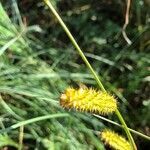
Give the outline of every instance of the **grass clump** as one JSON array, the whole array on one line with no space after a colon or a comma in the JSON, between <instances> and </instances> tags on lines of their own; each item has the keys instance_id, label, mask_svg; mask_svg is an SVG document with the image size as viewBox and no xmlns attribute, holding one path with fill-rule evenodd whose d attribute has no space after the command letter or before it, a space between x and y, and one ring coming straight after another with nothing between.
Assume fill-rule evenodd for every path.
<instances>
[{"instance_id":1,"label":"grass clump","mask_svg":"<svg viewBox=\"0 0 150 150\"><path fill-rule=\"evenodd\" d=\"M39 50L41 47L35 44L40 42L32 36L33 32L41 31L38 26L32 26L24 27L24 31L26 31L7 47L8 43L22 32L22 28L10 20L4 8L0 4L1 20L0 18L1 35L0 37L1 45L3 45L2 49L7 46L0 57L0 96L0 116L1 114L0 123L1 128L0 132L1 136L8 133L10 140L7 139L2 136L3 140L6 144L1 145L1 147L19 147L19 137L20 131L18 128L25 125L25 128L23 134L23 141L24 145L31 149L33 148L42 149L52 147L56 149L76 149L77 147L80 149L86 149L89 147L91 149L100 147L103 148L103 145L96 138L91 131L85 132L86 127L82 121L81 123L82 117L87 123L89 120L88 116L79 115L80 117L76 117L76 113L73 117L54 118L50 119L54 114L65 114L64 110L59 107L58 103L58 99L59 95L63 88L67 86L67 82L70 82L72 78L76 77L82 80L85 75L81 73L82 74L74 73L71 74L65 70L62 76L62 69L60 69L60 72L55 72L59 68L53 69L57 62L53 61L53 65L50 65L39 57L38 56L42 54L54 53L51 55L58 55L59 51L55 50L51 51L53 49ZM27 125L30 119L39 119L40 116L46 119L42 121L38 122L35 120L33 124ZM100 126L97 119L94 120L97 122L97 127L101 127ZM78 133L78 129L80 129L80 134ZM88 142L91 146L86 145ZM15 144L11 144L13 140ZM47 117L49 115L49 120Z\"/></svg>"},{"instance_id":2,"label":"grass clump","mask_svg":"<svg viewBox=\"0 0 150 150\"><path fill-rule=\"evenodd\" d=\"M105 149L103 144L97 137L97 133L107 126L112 127L111 125L100 121L89 114L75 113L71 111L69 114L59 106L59 99L61 94L70 84L74 87L81 83L94 88L98 88L94 79L89 72L78 55L73 50L73 48L60 27L57 20L48 12L43 2L39 1L19 1L11 0L9 1L2 1L0 5L0 111L0 136L2 143L1 148L9 148L13 147L17 149L21 148L36 149ZM61 14L67 24L85 51L90 63L96 71L99 74L107 89L117 95L119 103L119 107L128 125L132 128L142 132L148 135L149 133L147 129L148 123L149 113L149 95L148 88L149 86L148 69L149 58L147 54L149 48L147 34L149 29L146 17L142 17L142 11L147 16L147 10L145 4L141 5L138 0L133 2L133 8L131 11L132 16L126 32L132 42L129 47L120 34L121 33L123 18L121 13L124 8L124 2L116 2L110 3L99 1L92 2L88 0L87 2L79 1L54 1L55 7ZM146 149L148 142L139 138L138 136L134 136L138 149ZM107 118L112 120L112 115ZM113 117L116 122L118 120ZM119 130L113 126L115 130Z\"/></svg>"}]
</instances>

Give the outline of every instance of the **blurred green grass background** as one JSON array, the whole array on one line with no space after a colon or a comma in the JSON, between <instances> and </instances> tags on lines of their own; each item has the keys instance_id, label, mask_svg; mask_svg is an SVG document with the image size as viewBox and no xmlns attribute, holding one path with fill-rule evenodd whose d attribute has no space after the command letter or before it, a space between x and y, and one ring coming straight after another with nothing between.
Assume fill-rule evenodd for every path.
<instances>
[{"instance_id":1,"label":"blurred green grass background","mask_svg":"<svg viewBox=\"0 0 150 150\"><path fill-rule=\"evenodd\" d=\"M88 86L97 88L96 83L81 59L78 55L57 21L47 8L42 1L24 0L19 1L13 0L5 1L1 0L0 5L0 126L1 130L0 135L0 148L17 149L19 146L19 138L20 132L19 128L10 130L7 132L3 132L7 128L14 124L40 116L57 114L69 114L69 116L44 120L24 126L24 132L23 149L47 149L82 150L87 149L91 150L98 149L105 149L103 144L94 131L100 131L106 127L112 128L123 134L121 130L116 127L96 118L89 114L82 113L78 113L74 111L67 112L59 106L59 96L69 85L77 87L82 83ZM150 62L150 25L149 11L150 1L142 0L136 0L131 3L130 20L126 33L132 42L131 46L127 44L121 33L124 20L126 5L125 1L118 1L112 0L106 1L86 0L88 1L62 0L53 0L54 7L60 12L63 19L68 26L82 48L89 61L101 77L105 87L117 97L120 111L121 111L129 127L148 135L150 135L150 78L149 74L150 70L149 66ZM147 149L150 143L138 136L134 136L136 142L139 150ZM114 115L107 118L118 122Z\"/></svg>"}]
</instances>

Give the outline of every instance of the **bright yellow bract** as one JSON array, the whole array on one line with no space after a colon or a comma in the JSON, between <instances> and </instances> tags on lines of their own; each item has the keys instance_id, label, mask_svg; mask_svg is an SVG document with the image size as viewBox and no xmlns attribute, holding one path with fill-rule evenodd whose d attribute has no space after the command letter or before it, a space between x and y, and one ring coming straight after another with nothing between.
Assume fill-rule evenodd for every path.
<instances>
[{"instance_id":1,"label":"bright yellow bract","mask_svg":"<svg viewBox=\"0 0 150 150\"><path fill-rule=\"evenodd\" d=\"M113 96L105 92L97 91L91 88L81 88L77 89L71 88L67 88L69 89L66 89L65 93L61 95L60 100L60 105L65 108L71 109L75 109L81 111L85 111L100 114L108 114L114 112L117 108L117 102Z\"/></svg>"}]
</instances>

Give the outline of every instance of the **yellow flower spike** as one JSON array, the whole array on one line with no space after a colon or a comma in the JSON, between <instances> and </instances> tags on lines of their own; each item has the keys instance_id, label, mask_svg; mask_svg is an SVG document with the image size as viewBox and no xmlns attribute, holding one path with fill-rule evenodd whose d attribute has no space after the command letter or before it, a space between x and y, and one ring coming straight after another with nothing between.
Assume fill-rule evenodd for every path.
<instances>
[{"instance_id":1,"label":"yellow flower spike","mask_svg":"<svg viewBox=\"0 0 150 150\"><path fill-rule=\"evenodd\" d=\"M106 129L101 133L101 137L103 141L111 147L117 150L132 150L132 148L128 141L123 137L112 131L107 129Z\"/></svg>"},{"instance_id":2,"label":"yellow flower spike","mask_svg":"<svg viewBox=\"0 0 150 150\"><path fill-rule=\"evenodd\" d=\"M75 109L80 111L84 111L93 113L102 114L106 114L113 113L117 108L117 102L113 96L105 92L99 91L97 91L91 88L81 88L77 89L71 88L67 88L69 89L66 89L65 93L61 95L60 100L60 105L65 108L71 109Z\"/></svg>"}]
</instances>

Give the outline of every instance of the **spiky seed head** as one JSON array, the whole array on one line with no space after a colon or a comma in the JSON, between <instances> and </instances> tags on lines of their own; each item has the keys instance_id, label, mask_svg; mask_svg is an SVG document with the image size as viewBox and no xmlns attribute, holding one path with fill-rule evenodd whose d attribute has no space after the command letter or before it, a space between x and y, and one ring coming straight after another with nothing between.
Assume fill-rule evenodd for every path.
<instances>
[{"instance_id":1,"label":"spiky seed head","mask_svg":"<svg viewBox=\"0 0 150 150\"><path fill-rule=\"evenodd\" d=\"M75 109L80 111L84 111L93 113L102 114L106 114L113 113L117 108L117 102L115 98L111 95L105 92L95 90L91 88L81 88L77 89L71 88L67 88L65 92L61 95L60 100L60 105L65 108L70 109Z\"/></svg>"},{"instance_id":2,"label":"spiky seed head","mask_svg":"<svg viewBox=\"0 0 150 150\"><path fill-rule=\"evenodd\" d=\"M110 129L106 129L102 132L101 133L101 137L103 141L111 147L117 150L132 150L132 148L128 141L123 137L119 135L113 131L109 130Z\"/></svg>"}]
</instances>

